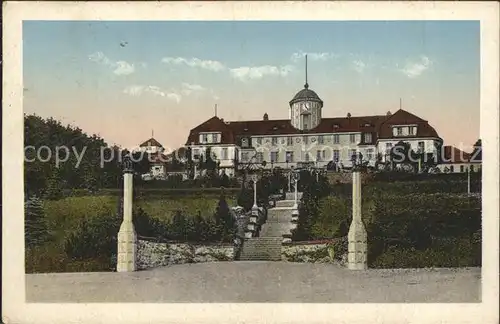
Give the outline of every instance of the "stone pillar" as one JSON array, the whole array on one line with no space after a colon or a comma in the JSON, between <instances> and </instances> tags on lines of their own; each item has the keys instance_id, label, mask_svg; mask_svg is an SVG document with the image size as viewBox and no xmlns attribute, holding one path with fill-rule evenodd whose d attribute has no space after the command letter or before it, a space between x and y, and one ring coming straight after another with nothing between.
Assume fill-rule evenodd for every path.
<instances>
[{"instance_id":1,"label":"stone pillar","mask_svg":"<svg viewBox=\"0 0 500 324\"><path fill-rule=\"evenodd\" d=\"M352 200L353 204L352 209L352 222L348 234L348 269L353 270L363 270L367 269L367 233L362 221L361 208L361 173L355 170L352 174Z\"/></svg>"},{"instance_id":2,"label":"stone pillar","mask_svg":"<svg viewBox=\"0 0 500 324\"><path fill-rule=\"evenodd\" d=\"M133 173L131 161L128 159L124 161L124 183L123 220L118 235L117 272L127 272L136 271L137 247L137 238L132 219L133 193Z\"/></svg>"}]
</instances>

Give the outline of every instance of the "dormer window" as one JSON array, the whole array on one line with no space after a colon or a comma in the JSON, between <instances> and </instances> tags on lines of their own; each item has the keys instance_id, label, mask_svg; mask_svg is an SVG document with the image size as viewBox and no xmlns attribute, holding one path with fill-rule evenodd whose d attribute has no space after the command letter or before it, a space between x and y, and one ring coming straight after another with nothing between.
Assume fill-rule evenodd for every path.
<instances>
[{"instance_id":1,"label":"dormer window","mask_svg":"<svg viewBox=\"0 0 500 324\"><path fill-rule=\"evenodd\" d=\"M275 126L274 125L273 130L277 130L278 128L279 127Z\"/></svg>"},{"instance_id":2,"label":"dormer window","mask_svg":"<svg viewBox=\"0 0 500 324\"><path fill-rule=\"evenodd\" d=\"M203 143L207 143L208 141L208 134L202 134L202 141Z\"/></svg>"},{"instance_id":3,"label":"dormer window","mask_svg":"<svg viewBox=\"0 0 500 324\"><path fill-rule=\"evenodd\" d=\"M338 129L340 127L339 124L334 124L333 127L334 129Z\"/></svg>"},{"instance_id":4,"label":"dormer window","mask_svg":"<svg viewBox=\"0 0 500 324\"><path fill-rule=\"evenodd\" d=\"M366 123L365 122L364 127L370 127L373 126L369 123Z\"/></svg>"},{"instance_id":5,"label":"dormer window","mask_svg":"<svg viewBox=\"0 0 500 324\"><path fill-rule=\"evenodd\" d=\"M244 128L244 131L247 132L248 130L248 128Z\"/></svg>"},{"instance_id":6,"label":"dormer window","mask_svg":"<svg viewBox=\"0 0 500 324\"><path fill-rule=\"evenodd\" d=\"M371 143L372 141L372 134L370 133L365 133L364 136L364 142L367 143Z\"/></svg>"},{"instance_id":7,"label":"dormer window","mask_svg":"<svg viewBox=\"0 0 500 324\"><path fill-rule=\"evenodd\" d=\"M397 135L400 136L402 135L402 127L397 127Z\"/></svg>"}]
</instances>

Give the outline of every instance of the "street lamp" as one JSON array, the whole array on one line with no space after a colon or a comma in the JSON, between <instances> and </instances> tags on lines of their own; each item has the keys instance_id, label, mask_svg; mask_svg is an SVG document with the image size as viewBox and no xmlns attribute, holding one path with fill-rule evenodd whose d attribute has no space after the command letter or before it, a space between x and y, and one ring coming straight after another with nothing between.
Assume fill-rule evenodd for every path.
<instances>
[{"instance_id":1,"label":"street lamp","mask_svg":"<svg viewBox=\"0 0 500 324\"><path fill-rule=\"evenodd\" d=\"M293 208L295 210L299 209L298 208L298 182L300 178L300 174L299 172L295 172L293 176L294 176L295 188L295 198Z\"/></svg>"},{"instance_id":2,"label":"street lamp","mask_svg":"<svg viewBox=\"0 0 500 324\"><path fill-rule=\"evenodd\" d=\"M257 186L258 176L256 174L252 175L252 176L254 196L254 202L252 208L253 210L258 209L257 200Z\"/></svg>"}]
</instances>

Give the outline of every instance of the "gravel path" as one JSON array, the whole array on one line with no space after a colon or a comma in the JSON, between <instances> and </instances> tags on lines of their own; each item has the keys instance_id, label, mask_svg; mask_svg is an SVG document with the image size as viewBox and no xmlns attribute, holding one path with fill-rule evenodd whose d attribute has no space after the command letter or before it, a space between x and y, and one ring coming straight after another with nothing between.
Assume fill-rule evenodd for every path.
<instances>
[{"instance_id":1,"label":"gravel path","mask_svg":"<svg viewBox=\"0 0 500 324\"><path fill-rule=\"evenodd\" d=\"M26 302L302 302L339 302L343 303L364 302L406 302L419 303L432 302L436 303L447 302L480 302L481 276L481 268L441 269L411 269L352 271L334 265L278 262L269 262L242 261L236 262L203 263L178 265L131 273L98 273L26 274Z\"/></svg>"}]
</instances>

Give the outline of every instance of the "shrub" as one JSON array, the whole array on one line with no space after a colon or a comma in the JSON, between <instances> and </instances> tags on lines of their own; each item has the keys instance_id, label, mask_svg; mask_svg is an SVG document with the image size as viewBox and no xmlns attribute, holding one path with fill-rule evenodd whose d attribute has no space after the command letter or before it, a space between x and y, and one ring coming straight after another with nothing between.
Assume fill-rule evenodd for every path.
<instances>
[{"instance_id":1,"label":"shrub","mask_svg":"<svg viewBox=\"0 0 500 324\"><path fill-rule=\"evenodd\" d=\"M36 196L32 196L26 201L25 206L25 244L27 248L29 248L43 244L47 240L49 236L44 212L42 203L40 199Z\"/></svg>"},{"instance_id":2,"label":"shrub","mask_svg":"<svg viewBox=\"0 0 500 324\"><path fill-rule=\"evenodd\" d=\"M351 219L351 207L345 202L347 201L331 196L327 196L319 201L318 215L311 226L311 238L314 239L332 238L341 237L347 235Z\"/></svg>"},{"instance_id":3,"label":"shrub","mask_svg":"<svg viewBox=\"0 0 500 324\"><path fill-rule=\"evenodd\" d=\"M430 247L423 250L419 250L413 247L391 246L388 249L369 264L370 267L379 268L414 268L437 267L462 267L481 266L481 248L480 244L472 242L469 238L454 238L445 240L436 240Z\"/></svg>"}]
</instances>

